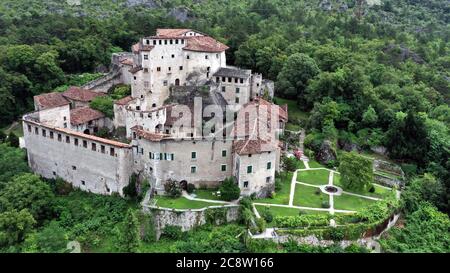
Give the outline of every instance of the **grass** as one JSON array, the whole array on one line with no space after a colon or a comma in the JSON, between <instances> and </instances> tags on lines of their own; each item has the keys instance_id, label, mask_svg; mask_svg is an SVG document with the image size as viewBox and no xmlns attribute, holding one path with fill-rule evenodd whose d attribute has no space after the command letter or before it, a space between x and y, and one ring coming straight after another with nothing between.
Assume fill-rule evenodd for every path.
<instances>
[{"instance_id":1,"label":"grass","mask_svg":"<svg viewBox=\"0 0 450 273\"><path fill-rule=\"evenodd\" d=\"M274 97L275 100L278 105L282 105L287 104L288 106L288 115L290 120L306 120L309 118L310 114L307 112L302 111L298 106L296 101L294 100L290 100L277 97Z\"/></svg>"},{"instance_id":2,"label":"grass","mask_svg":"<svg viewBox=\"0 0 450 273\"><path fill-rule=\"evenodd\" d=\"M299 171L297 175L297 181L314 185L324 185L328 184L329 175L329 171L327 170L307 170L303 171Z\"/></svg>"},{"instance_id":3,"label":"grass","mask_svg":"<svg viewBox=\"0 0 450 273\"><path fill-rule=\"evenodd\" d=\"M371 204L376 201L359 197L350 195L344 193L340 196L334 196L334 209L351 210L356 211Z\"/></svg>"},{"instance_id":4,"label":"grass","mask_svg":"<svg viewBox=\"0 0 450 273\"><path fill-rule=\"evenodd\" d=\"M374 189L375 187L375 192L372 193L368 191L359 191L344 189L342 190L349 192L367 196L372 197L381 198L385 198L392 194L392 190L391 189L387 189L383 187L373 183ZM333 179L333 184L339 187L343 188L342 184L340 181L340 174L335 173Z\"/></svg>"},{"instance_id":5,"label":"grass","mask_svg":"<svg viewBox=\"0 0 450 273\"><path fill-rule=\"evenodd\" d=\"M196 189L194 192L194 193L196 196L196 198L214 200L222 200L216 195L214 195L212 194L218 191L217 189Z\"/></svg>"},{"instance_id":6,"label":"grass","mask_svg":"<svg viewBox=\"0 0 450 273\"><path fill-rule=\"evenodd\" d=\"M306 169L306 168L302 160L297 160L297 169Z\"/></svg>"},{"instance_id":7,"label":"grass","mask_svg":"<svg viewBox=\"0 0 450 273\"><path fill-rule=\"evenodd\" d=\"M301 130L301 126L296 124L290 123L289 122L286 124L286 128L284 129L291 131L295 131L293 132L299 131Z\"/></svg>"},{"instance_id":8,"label":"grass","mask_svg":"<svg viewBox=\"0 0 450 273\"><path fill-rule=\"evenodd\" d=\"M158 196L154 198L157 200L156 204L157 206L166 208L183 209L197 209L204 208L210 206L214 206L219 205L219 204L207 202L192 200L187 199L183 197L176 198L172 198L164 196Z\"/></svg>"},{"instance_id":9,"label":"grass","mask_svg":"<svg viewBox=\"0 0 450 273\"><path fill-rule=\"evenodd\" d=\"M321 164L314 160L310 160L308 163L310 168L325 168L325 166L321 165Z\"/></svg>"},{"instance_id":10,"label":"grass","mask_svg":"<svg viewBox=\"0 0 450 273\"><path fill-rule=\"evenodd\" d=\"M296 184L295 188L294 199L293 204L296 206L300 206L318 208L322 208L322 202L325 201L329 201L329 196L321 192L318 194L316 194L316 191L321 189L315 188L317 187L312 187L299 184Z\"/></svg>"},{"instance_id":11,"label":"grass","mask_svg":"<svg viewBox=\"0 0 450 273\"><path fill-rule=\"evenodd\" d=\"M275 196L272 198L270 198L259 199L255 202L262 203L279 204L288 205L289 203L290 190L293 173L289 173L285 176L283 172L281 175L281 184L280 182L281 187L277 192L276 190Z\"/></svg>"},{"instance_id":12,"label":"grass","mask_svg":"<svg viewBox=\"0 0 450 273\"><path fill-rule=\"evenodd\" d=\"M317 211L305 210L303 210L295 208L279 207L273 206L268 207L270 206L255 205L256 208L260 215L262 215L263 211L267 209L271 212L274 217L279 216L298 216L301 212L304 214L312 214L317 213Z\"/></svg>"},{"instance_id":13,"label":"grass","mask_svg":"<svg viewBox=\"0 0 450 273\"><path fill-rule=\"evenodd\" d=\"M2 130L5 134L9 134L10 132L14 133L17 137L23 137L24 133L23 134L23 129L22 122L20 121L16 122L15 122L12 124L7 126L7 127L0 129L1 132Z\"/></svg>"}]
</instances>

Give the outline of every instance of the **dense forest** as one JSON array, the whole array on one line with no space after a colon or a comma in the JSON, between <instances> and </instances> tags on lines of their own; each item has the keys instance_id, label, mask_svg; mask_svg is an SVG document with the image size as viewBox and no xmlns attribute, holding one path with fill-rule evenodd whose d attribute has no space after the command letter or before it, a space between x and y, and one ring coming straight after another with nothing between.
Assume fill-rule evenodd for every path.
<instances>
[{"instance_id":1,"label":"dense forest","mask_svg":"<svg viewBox=\"0 0 450 273\"><path fill-rule=\"evenodd\" d=\"M5 128L24 113L33 109L33 96L72 85L80 85L107 69L112 52L127 51L140 37L153 34L158 27L176 27L191 28L209 34L231 47L227 54L227 63L251 69L276 82L276 97L296 101L295 107L306 114L304 118L291 117L291 122L308 130L306 145L315 152L324 141L355 145L362 149L384 146L392 160L401 165L408 179L403 198L405 227L392 230L382 243L387 252L449 252L448 220L450 189L450 106L450 2L438 0L390 0L372 1L346 0L188 0L115 0L109 1L91 0L45 1L2 0L0 4L0 128ZM10 136L9 143L0 145L0 245L3 251L59 251L62 245L48 246L45 242L58 235L63 239L83 237L83 229L94 238L84 238L92 247L112 242L100 240L103 236L122 232L111 223L129 217L130 223L140 216L125 209L136 205L106 197L89 198L75 191L69 198L60 198L63 186L40 181L38 177L30 175L22 152L12 147L18 142ZM231 242L216 251L276 251L276 246L249 246L233 240L233 234L239 234L238 225L207 232L219 232ZM204 250L207 239L197 242L194 234L166 251ZM283 251L339 251L335 249L314 249L290 244L283 247ZM13 202L20 184L31 193L20 205ZM95 204L114 208L118 215L93 210ZM74 208L84 200L86 209L76 213ZM12 230L14 225L28 229ZM0 133L0 142L6 138Z\"/></svg>"}]
</instances>

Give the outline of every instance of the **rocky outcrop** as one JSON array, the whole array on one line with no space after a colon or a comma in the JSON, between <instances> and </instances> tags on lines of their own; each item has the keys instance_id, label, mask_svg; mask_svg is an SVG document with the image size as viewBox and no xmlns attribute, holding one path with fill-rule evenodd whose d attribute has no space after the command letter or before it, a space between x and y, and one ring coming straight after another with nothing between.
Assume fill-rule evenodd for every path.
<instances>
[{"instance_id":1,"label":"rocky outcrop","mask_svg":"<svg viewBox=\"0 0 450 273\"><path fill-rule=\"evenodd\" d=\"M189 10L183 7L176 7L169 11L168 16L174 17L177 21L184 23L185 22L193 19Z\"/></svg>"},{"instance_id":2,"label":"rocky outcrop","mask_svg":"<svg viewBox=\"0 0 450 273\"><path fill-rule=\"evenodd\" d=\"M322 144L319 150L316 155L316 160L322 164L326 165L331 162L336 160L337 158L335 150L332 145L331 141L327 140L325 140Z\"/></svg>"}]
</instances>

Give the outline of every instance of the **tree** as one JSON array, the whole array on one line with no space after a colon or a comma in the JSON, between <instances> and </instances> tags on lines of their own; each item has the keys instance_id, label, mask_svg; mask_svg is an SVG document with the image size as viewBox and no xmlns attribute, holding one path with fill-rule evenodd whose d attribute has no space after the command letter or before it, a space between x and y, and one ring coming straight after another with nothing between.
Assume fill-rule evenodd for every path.
<instances>
[{"instance_id":1,"label":"tree","mask_svg":"<svg viewBox=\"0 0 450 273\"><path fill-rule=\"evenodd\" d=\"M179 182L174 180L169 179L164 185L164 188L167 195L173 198L176 198L181 196L182 192L182 190Z\"/></svg>"},{"instance_id":2,"label":"tree","mask_svg":"<svg viewBox=\"0 0 450 273\"><path fill-rule=\"evenodd\" d=\"M374 108L370 105L367 109L366 112L363 113L362 120L363 123L368 126L374 126L378 119L378 117Z\"/></svg>"},{"instance_id":3,"label":"tree","mask_svg":"<svg viewBox=\"0 0 450 273\"><path fill-rule=\"evenodd\" d=\"M0 189L2 189L7 183L11 181L12 177L16 175L20 175L29 171L29 168L26 159L25 153L22 149L18 149L10 146L8 144L4 144L0 143Z\"/></svg>"},{"instance_id":4,"label":"tree","mask_svg":"<svg viewBox=\"0 0 450 273\"><path fill-rule=\"evenodd\" d=\"M90 106L91 108L99 111L103 113L106 117L113 118L114 116L114 103L113 99L107 96L98 96L91 101Z\"/></svg>"},{"instance_id":5,"label":"tree","mask_svg":"<svg viewBox=\"0 0 450 273\"><path fill-rule=\"evenodd\" d=\"M406 188L402 194L402 198L404 210L410 213L415 211L419 209L421 202L427 201L431 203L437 207L443 209L446 207L445 196L445 190L443 185L441 181L437 179L430 173L426 173L422 176L413 178L409 183Z\"/></svg>"},{"instance_id":6,"label":"tree","mask_svg":"<svg viewBox=\"0 0 450 273\"><path fill-rule=\"evenodd\" d=\"M11 146L17 148L19 147L19 138L12 132L10 132L8 136L7 140L10 145Z\"/></svg>"},{"instance_id":7,"label":"tree","mask_svg":"<svg viewBox=\"0 0 450 273\"><path fill-rule=\"evenodd\" d=\"M139 228L139 224L138 219L132 209L129 209L122 224L123 226L120 238L120 252L133 253L137 252L140 244Z\"/></svg>"},{"instance_id":8,"label":"tree","mask_svg":"<svg viewBox=\"0 0 450 273\"><path fill-rule=\"evenodd\" d=\"M7 246L15 244L24 241L25 237L32 229L36 222L32 216L27 209L24 209L19 211L15 210L5 211L7 212L0 213L0 246Z\"/></svg>"},{"instance_id":9,"label":"tree","mask_svg":"<svg viewBox=\"0 0 450 273\"><path fill-rule=\"evenodd\" d=\"M299 101L304 103L305 100L304 95L305 90L309 81L316 76L321 71L313 59L307 55L301 53L297 53L288 57L280 73L277 78L277 82L276 84L277 88L284 97L298 99Z\"/></svg>"},{"instance_id":10,"label":"tree","mask_svg":"<svg viewBox=\"0 0 450 273\"><path fill-rule=\"evenodd\" d=\"M25 252L40 253L61 253L66 252L68 242L65 229L60 226L56 221L53 221L42 230L42 231L29 235L26 239L24 243Z\"/></svg>"},{"instance_id":11,"label":"tree","mask_svg":"<svg viewBox=\"0 0 450 273\"><path fill-rule=\"evenodd\" d=\"M365 157L354 152L348 153L342 153L340 160L339 170L341 177L341 182L344 189L349 189L358 191L367 190L373 181L373 160L369 158Z\"/></svg>"},{"instance_id":12,"label":"tree","mask_svg":"<svg viewBox=\"0 0 450 273\"><path fill-rule=\"evenodd\" d=\"M16 177L9 183L5 187L0 193L0 204L3 210L10 210L14 209L19 210L27 209L32 214L33 218L39 221L49 218L53 212L53 201L54 195L49 185L40 180L40 178L33 174L27 173Z\"/></svg>"},{"instance_id":13,"label":"tree","mask_svg":"<svg viewBox=\"0 0 450 273\"><path fill-rule=\"evenodd\" d=\"M236 182L235 183L234 178L230 177L230 178L225 179L222 183L219 188L220 194L221 192L221 198L226 201L230 201L238 199L240 196L240 189Z\"/></svg>"},{"instance_id":14,"label":"tree","mask_svg":"<svg viewBox=\"0 0 450 273\"><path fill-rule=\"evenodd\" d=\"M283 156L281 159L281 163L283 170L284 170L288 172L294 172L297 168L297 160L295 157L291 157Z\"/></svg>"}]
</instances>

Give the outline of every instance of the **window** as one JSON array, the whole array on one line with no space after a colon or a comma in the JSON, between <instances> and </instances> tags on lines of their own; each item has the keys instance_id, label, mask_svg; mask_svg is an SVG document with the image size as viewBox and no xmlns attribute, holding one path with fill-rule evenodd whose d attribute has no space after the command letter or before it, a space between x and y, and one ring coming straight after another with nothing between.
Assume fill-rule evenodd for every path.
<instances>
[{"instance_id":1,"label":"window","mask_svg":"<svg viewBox=\"0 0 450 273\"><path fill-rule=\"evenodd\" d=\"M84 185L85 185L85 181L81 181L81 184Z\"/></svg>"},{"instance_id":2,"label":"window","mask_svg":"<svg viewBox=\"0 0 450 273\"><path fill-rule=\"evenodd\" d=\"M247 173L252 173L252 166L250 165L251 166L247 166Z\"/></svg>"},{"instance_id":3,"label":"window","mask_svg":"<svg viewBox=\"0 0 450 273\"><path fill-rule=\"evenodd\" d=\"M216 77L216 83L219 83L220 81L220 77Z\"/></svg>"},{"instance_id":4,"label":"window","mask_svg":"<svg viewBox=\"0 0 450 273\"><path fill-rule=\"evenodd\" d=\"M189 59L190 59L190 55L187 55L186 58Z\"/></svg>"},{"instance_id":5,"label":"window","mask_svg":"<svg viewBox=\"0 0 450 273\"><path fill-rule=\"evenodd\" d=\"M35 134L39 134L38 131L38 127L35 127Z\"/></svg>"},{"instance_id":6,"label":"window","mask_svg":"<svg viewBox=\"0 0 450 273\"><path fill-rule=\"evenodd\" d=\"M235 78L235 83L238 83L238 78Z\"/></svg>"},{"instance_id":7,"label":"window","mask_svg":"<svg viewBox=\"0 0 450 273\"><path fill-rule=\"evenodd\" d=\"M179 66L179 70L183 70L183 66Z\"/></svg>"},{"instance_id":8,"label":"window","mask_svg":"<svg viewBox=\"0 0 450 273\"><path fill-rule=\"evenodd\" d=\"M227 151L226 150L222 150L222 157L226 157L227 155Z\"/></svg>"},{"instance_id":9,"label":"window","mask_svg":"<svg viewBox=\"0 0 450 273\"><path fill-rule=\"evenodd\" d=\"M174 159L174 154L173 153L169 155L171 156L170 159L172 162Z\"/></svg>"},{"instance_id":10,"label":"window","mask_svg":"<svg viewBox=\"0 0 450 273\"><path fill-rule=\"evenodd\" d=\"M64 128L67 128L67 124L66 121L63 125Z\"/></svg>"},{"instance_id":11,"label":"window","mask_svg":"<svg viewBox=\"0 0 450 273\"><path fill-rule=\"evenodd\" d=\"M168 43L168 41L166 40L164 40L164 44L167 45Z\"/></svg>"},{"instance_id":12,"label":"window","mask_svg":"<svg viewBox=\"0 0 450 273\"><path fill-rule=\"evenodd\" d=\"M72 170L76 170L76 166L72 166Z\"/></svg>"},{"instance_id":13,"label":"window","mask_svg":"<svg viewBox=\"0 0 450 273\"><path fill-rule=\"evenodd\" d=\"M52 132L50 132L50 138L53 139L54 137L54 133Z\"/></svg>"},{"instance_id":14,"label":"window","mask_svg":"<svg viewBox=\"0 0 450 273\"><path fill-rule=\"evenodd\" d=\"M163 83L164 86L167 86L168 84L167 80L164 80Z\"/></svg>"},{"instance_id":15,"label":"window","mask_svg":"<svg viewBox=\"0 0 450 273\"><path fill-rule=\"evenodd\" d=\"M110 150L110 154L111 156L115 156L115 151L113 147L111 147Z\"/></svg>"},{"instance_id":16,"label":"window","mask_svg":"<svg viewBox=\"0 0 450 273\"><path fill-rule=\"evenodd\" d=\"M249 188L248 187L249 182L248 181L244 181L243 183L243 187L245 188Z\"/></svg>"},{"instance_id":17,"label":"window","mask_svg":"<svg viewBox=\"0 0 450 273\"><path fill-rule=\"evenodd\" d=\"M149 82L148 81L144 81L144 87L147 88L149 87Z\"/></svg>"},{"instance_id":18,"label":"window","mask_svg":"<svg viewBox=\"0 0 450 273\"><path fill-rule=\"evenodd\" d=\"M175 44L179 44L179 40L177 38L175 41Z\"/></svg>"},{"instance_id":19,"label":"window","mask_svg":"<svg viewBox=\"0 0 450 273\"><path fill-rule=\"evenodd\" d=\"M87 141L85 140L83 140L83 147L86 148L87 148Z\"/></svg>"},{"instance_id":20,"label":"window","mask_svg":"<svg viewBox=\"0 0 450 273\"><path fill-rule=\"evenodd\" d=\"M231 83L232 82L232 78L230 77L228 77L228 82Z\"/></svg>"},{"instance_id":21,"label":"window","mask_svg":"<svg viewBox=\"0 0 450 273\"><path fill-rule=\"evenodd\" d=\"M156 103L154 103L153 102L152 107L156 107Z\"/></svg>"},{"instance_id":22,"label":"window","mask_svg":"<svg viewBox=\"0 0 450 273\"><path fill-rule=\"evenodd\" d=\"M205 55L205 59L208 59L210 57L207 55Z\"/></svg>"},{"instance_id":23,"label":"window","mask_svg":"<svg viewBox=\"0 0 450 273\"><path fill-rule=\"evenodd\" d=\"M146 40L146 41L147 46L150 42L149 40Z\"/></svg>"},{"instance_id":24,"label":"window","mask_svg":"<svg viewBox=\"0 0 450 273\"><path fill-rule=\"evenodd\" d=\"M135 81L137 79L135 75L134 78Z\"/></svg>"},{"instance_id":25,"label":"window","mask_svg":"<svg viewBox=\"0 0 450 273\"><path fill-rule=\"evenodd\" d=\"M197 169L196 166L191 166L191 173L196 173Z\"/></svg>"},{"instance_id":26,"label":"window","mask_svg":"<svg viewBox=\"0 0 450 273\"><path fill-rule=\"evenodd\" d=\"M92 151L96 151L96 144L94 143L92 143L91 146Z\"/></svg>"},{"instance_id":27,"label":"window","mask_svg":"<svg viewBox=\"0 0 450 273\"><path fill-rule=\"evenodd\" d=\"M42 136L45 137L46 137L46 130L42 129Z\"/></svg>"},{"instance_id":28,"label":"window","mask_svg":"<svg viewBox=\"0 0 450 273\"><path fill-rule=\"evenodd\" d=\"M218 59L219 58L219 54L216 54L216 58Z\"/></svg>"},{"instance_id":29,"label":"window","mask_svg":"<svg viewBox=\"0 0 450 273\"><path fill-rule=\"evenodd\" d=\"M225 82L226 81L226 77L222 77L222 82Z\"/></svg>"},{"instance_id":30,"label":"window","mask_svg":"<svg viewBox=\"0 0 450 273\"><path fill-rule=\"evenodd\" d=\"M226 171L226 169L227 165L223 164L221 166L221 170L222 172Z\"/></svg>"},{"instance_id":31,"label":"window","mask_svg":"<svg viewBox=\"0 0 450 273\"><path fill-rule=\"evenodd\" d=\"M161 67L157 67L157 71L160 72L161 71Z\"/></svg>"},{"instance_id":32,"label":"window","mask_svg":"<svg viewBox=\"0 0 450 273\"><path fill-rule=\"evenodd\" d=\"M236 93L240 93L240 88L236 88Z\"/></svg>"},{"instance_id":33,"label":"window","mask_svg":"<svg viewBox=\"0 0 450 273\"><path fill-rule=\"evenodd\" d=\"M66 143L70 143L70 137L68 136L66 136Z\"/></svg>"},{"instance_id":34,"label":"window","mask_svg":"<svg viewBox=\"0 0 450 273\"><path fill-rule=\"evenodd\" d=\"M144 60L148 60L148 55L146 54L144 54Z\"/></svg>"},{"instance_id":35,"label":"window","mask_svg":"<svg viewBox=\"0 0 450 273\"><path fill-rule=\"evenodd\" d=\"M103 145L101 145L101 153L103 153L104 155L105 151L105 146Z\"/></svg>"},{"instance_id":36,"label":"window","mask_svg":"<svg viewBox=\"0 0 450 273\"><path fill-rule=\"evenodd\" d=\"M140 110L140 106L136 106L136 110L140 111L138 110Z\"/></svg>"},{"instance_id":37,"label":"window","mask_svg":"<svg viewBox=\"0 0 450 273\"><path fill-rule=\"evenodd\" d=\"M266 183L270 183L271 181L271 177L269 176L270 177L266 177Z\"/></svg>"},{"instance_id":38,"label":"window","mask_svg":"<svg viewBox=\"0 0 450 273\"><path fill-rule=\"evenodd\" d=\"M239 98L236 98L235 101L237 103L239 103Z\"/></svg>"},{"instance_id":39,"label":"window","mask_svg":"<svg viewBox=\"0 0 450 273\"><path fill-rule=\"evenodd\" d=\"M29 124L28 127L28 132L31 132L32 128Z\"/></svg>"},{"instance_id":40,"label":"window","mask_svg":"<svg viewBox=\"0 0 450 273\"><path fill-rule=\"evenodd\" d=\"M272 166L271 162L267 162L267 170L270 170Z\"/></svg>"},{"instance_id":41,"label":"window","mask_svg":"<svg viewBox=\"0 0 450 273\"><path fill-rule=\"evenodd\" d=\"M144 73L148 73L148 68L144 68Z\"/></svg>"},{"instance_id":42,"label":"window","mask_svg":"<svg viewBox=\"0 0 450 273\"><path fill-rule=\"evenodd\" d=\"M171 67L168 67L168 71L171 71Z\"/></svg>"},{"instance_id":43,"label":"window","mask_svg":"<svg viewBox=\"0 0 450 273\"><path fill-rule=\"evenodd\" d=\"M170 56L173 58L175 58L175 55L173 54Z\"/></svg>"},{"instance_id":44,"label":"window","mask_svg":"<svg viewBox=\"0 0 450 273\"><path fill-rule=\"evenodd\" d=\"M181 44L184 44L184 39L181 39Z\"/></svg>"},{"instance_id":45,"label":"window","mask_svg":"<svg viewBox=\"0 0 450 273\"><path fill-rule=\"evenodd\" d=\"M226 87L224 86L222 86L222 92L226 92Z\"/></svg>"},{"instance_id":46,"label":"window","mask_svg":"<svg viewBox=\"0 0 450 273\"><path fill-rule=\"evenodd\" d=\"M173 44L173 40L171 38L170 43L171 44Z\"/></svg>"},{"instance_id":47,"label":"window","mask_svg":"<svg viewBox=\"0 0 450 273\"><path fill-rule=\"evenodd\" d=\"M58 134L58 139L57 137L58 141L60 141L61 143L62 139L62 135L60 134Z\"/></svg>"},{"instance_id":48,"label":"window","mask_svg":"<svg viewBox=\"0 0 450 273\"><path fill-rule=\"evenodd\" d=\"M244 79L241 78L240 81L241 85L242 83L243 85Z\"/></svg>"},{"instance_id":49,"label":"window","mask_svg":"<svg viewBox=\"0 0 450 273\"><path fill-rule=\"evenodd\" d=\"M153 45L156 45L157 44L156 40L153 40Z\"/></svg>"},{"instance_id":50,"label":"window","mask_svg":"<svg viewBox=\"0 0 450 273\"><path fill-rule=\"evenodd\" d=\"M149 159L153 159L154 158L154 154L151 152L149 152Z\"/></svg>"},{"instance_id":51,"label":"window","mask_svg":"<svg viewBox=\"0 0 450 273\"><path fill-rule=\"evenodd\" d=\"M196 152L191 152L191 157L192 159L196 159L197 158L196 155L197 155Z\"/></svg>"},{"instance_id":52,"label":"window","mask_svg":"<svg viewBox=\"0 0 450 273\"><path fill-rule=\"evenodd\" d=\"M65 122L67 120L66 116L64 116L63 119Z\"/></svg>"},{"instance_id":53,"label":"window","mask_svg":"<svg viewBox=\"0 0 450 273\"><path fill-rule=\"evenodd\" d=\"M77 146L78 146L79 142L79 141L76 137L74 140L74 145Z\"/></svg>"},{"instance_id":54,"label":"window","mask_svg":"<svg viewBox=\"0 0 450 273\"><path fill-rule=\"evenodd\" d=\"M163 44L162 43L162 40L159 40L159 45Z\"/></svg>"}]
</instances>

